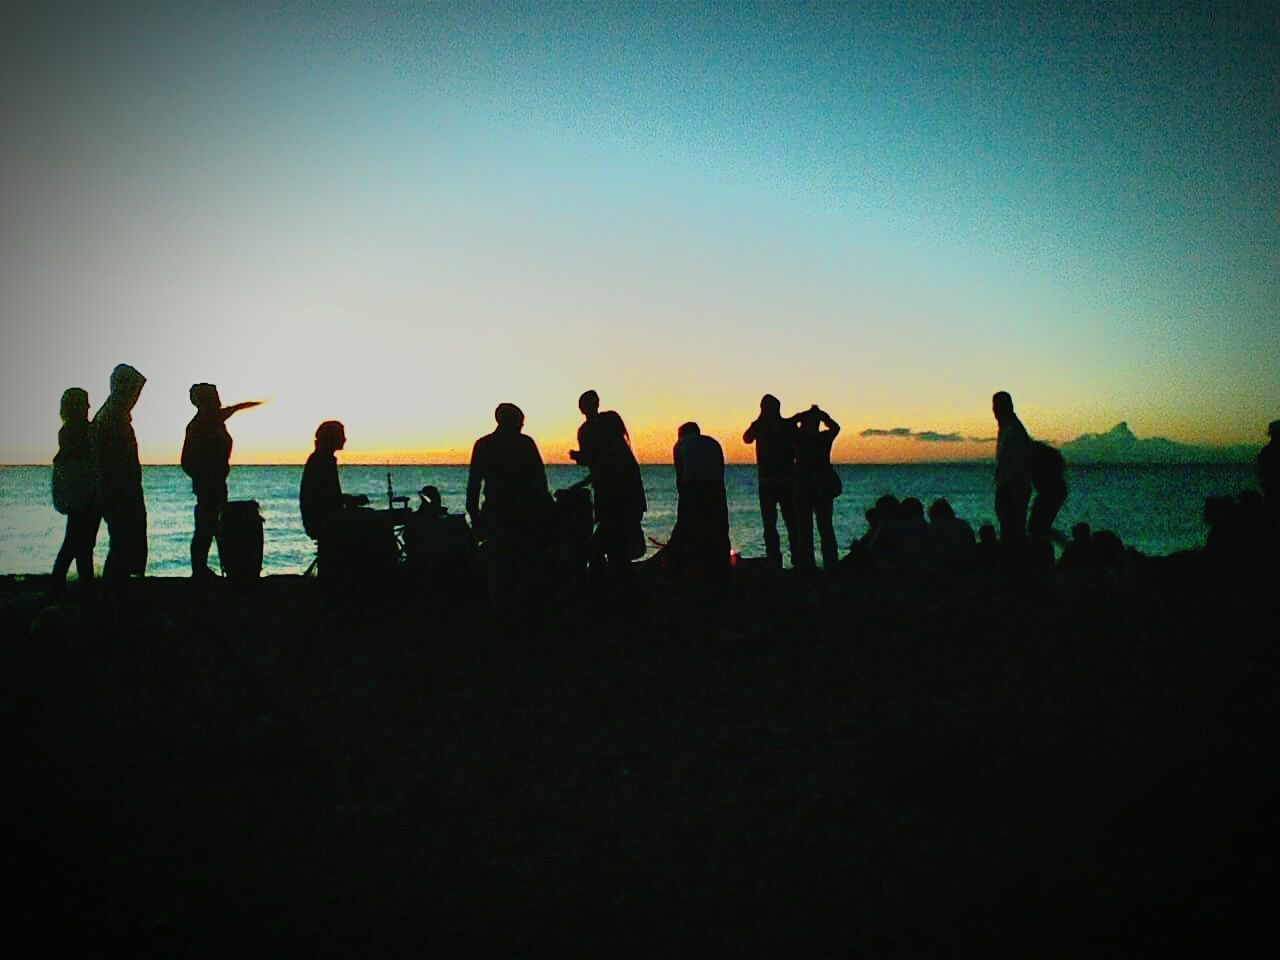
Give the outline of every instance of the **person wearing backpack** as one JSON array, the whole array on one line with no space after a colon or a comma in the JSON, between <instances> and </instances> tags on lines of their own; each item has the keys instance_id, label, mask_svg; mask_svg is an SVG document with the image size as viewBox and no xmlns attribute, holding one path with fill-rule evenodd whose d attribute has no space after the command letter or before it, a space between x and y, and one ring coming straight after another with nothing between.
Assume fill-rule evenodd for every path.
<instances>
[{"instance_id":1,"label":"person wearing backpack","mask_svg":"<svg viewBox=\"0 0 1280 960\"><path fill-rule=\"evenodd\" d=\"M72 387L62 393L60 410L62 425L58 433L58 451L54 458L51 483L53 504L56 510L67 517L64 538L53 567L51 593L56 599L65 591L67 574L74 559L80 582L86 590L94 581L93 554L101 519L97 506L91 440L91 427L88 416L90 407L88 393L81 388Z\"/></svg>"}]
</instances>

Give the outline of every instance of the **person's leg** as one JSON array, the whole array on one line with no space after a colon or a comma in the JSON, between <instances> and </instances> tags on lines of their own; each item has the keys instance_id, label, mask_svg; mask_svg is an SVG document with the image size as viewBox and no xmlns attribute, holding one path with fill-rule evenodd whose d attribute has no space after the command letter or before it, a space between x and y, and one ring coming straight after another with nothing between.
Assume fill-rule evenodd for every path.
<instances>
[{"instance_id":1,"label":"person's leg","mask_svg":"<svg viewBox=\"0 0 1280 960\"><path fill-rule=\"evenodd\" d=\"M63 540L56 556L52 572L52 579L50 589L51 595L56 598L62 595L66 585L66 576L76 552L76 535L75 514L67 514Z\"/></svg>"},{"instance_id":2,"label":"person's leg","mask_svg":"<svg viewBox=\"0 0 1280 960\"><path fill-rule=\"evenodd\" d=\"M226 486L198 492L194 515L195 525L190 549L191 557L191 567L193 576L199 576L211 573L208 562L209 551L215 539L222 510L225 505L227 497Z\"/></svg>"},{"instance_id":3,"label":"person's leg","mask_svg":"<svg viewBox=\"0 0 1280 960\"><path fill-rule=\"evenodd\" d=\"M802 487L796 490L794 536L792 543L792 558L793 566L798 569L812 569L815 565L813 537L813 517L814 505L807 493Z\"/></svg>"},{"instance_id":4,"label":"person's leg","mask_svg":"<svg viewBox=\"0 0 1280 960\"><path fill-rule=\"evenodd\" d=\"M93 555L101 519L95 509L90 509L74 514L75 538L75 558L78 576L83 585L88 585L94 580Z\"/></svg>"},{"instance_id":5,"label":"person's leg","mask_svg":"<svg viewBox=\"0 0 1280 960\"><path fill-rule=\"evenodd\" d=\"M766 558L780 567L782 560L779 534L777 528L777 516L778 494L777 485L771 481L760 481L758 485L758 494L763 530Z\"/></svg>"},{"instance_id":6,"label":"person's leg","mask_svg":"<svg viewBox=\"0 0 1280 960\"><path fill-rule=\"evenodd\" d=\"M786 529L788 538L788 547L793 567L797 564L796 547L797 534L796 529L797 518L796 497L793 482L788 481L781 484L778 499L784 525Z\"/></svg>"},{"instance_id":7,"label":"person's leg","mask_svg":"<svg viewBox=\"0 0 1280 960\"><path fill-rule=\"evenodd\" d=\"M1031 509L1027 529L1031 539L1048 539L1051 534L1053 523L1067 497L1065 485L1059 488L1037 491Z\"/></svg>"},{"instance_id":8,"label":"person's leg","mask_svg":"<svg viewBox=\"0 0 1280 960\"><path fill-rule=\"evenodd\" d=\"M996 489L995 504L1001 543L1014 547L1024 542L1026 538L1026 521L1027 507L1030 496L1030 484L1007 484Z\"/></svg>"},{"instance_id":9,"label":"person's leg","mask_svg":"<svg viewBox=\"0 0 1280 960\"><path fill-rule=\"evenodd\" d=\"M818 529L823 559L824 570L829 572L835 570L839 561L839 552L833 525L833 508L834 500L826 497L819 497L814 504L814 512Z\"/></svg>"}]
</instances>

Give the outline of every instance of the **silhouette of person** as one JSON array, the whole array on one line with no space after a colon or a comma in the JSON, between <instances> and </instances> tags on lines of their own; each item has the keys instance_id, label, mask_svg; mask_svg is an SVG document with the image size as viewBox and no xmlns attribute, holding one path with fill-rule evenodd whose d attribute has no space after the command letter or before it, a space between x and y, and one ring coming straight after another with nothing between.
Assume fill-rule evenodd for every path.
<instances>
[{"instance_id":1,"label":"silhouette of person","mask_svg":"<svg viewBox=\"0 0 1280 960\"><path fill-rule=\"evenodd\" d=\"M56 599L65 589L66 575L74 558L82 589L88 589L94 580L93 553L101 519L97 508L88 393L80 388L68 388L62 395L60 409L62 425L58 433L58 451L53 460L52 481L52 497L55 509L67 517L64 539L55 559L51 592Z\"/></svg>"},{"instance_id":2,"label":"silhouette of person","mask_svg":"<svg viewBox=\"0 0 1280 960\"><path fill-rule=\"evenodd\" d=\"M216 537L220 515L228 499L227 478L229 474L232 439L224 423L237 411L260 405L260 401L246 401L227 407L223 407L215 384L199 383L191 386L188 397L197 411L187 425L181 457L181 466L192 482L192 489L196 499L193 534L190 547L192 576L201 579L214 576L207 563L210 547Z\"/></svg>"},{"instance_id":3,"label":"silhouette of person","mask_svg":"<svg viewBox=\"0 0 1280 960\"><path fill-rule=\"evenodd\" d=\"M495 410L496 427L493 432L478 439L473 446L467 482L466 509L478 537L485 541L491 564L490 590L492 600L499 602L508 597L527 558L536 552L546 533L552 507L543 460L534 440L522 432L525 418L518 405L503 402Z\"/></svg>"},{"instance_id":4,"label":"silhouette of person","mask_svg":"<svg viewBox=\"0 0 1280 960\"><path fill-rule=\"evenodd\" d=\"M1064 568L1074 568L1088 565L1093 562L1092 530L1090 524L1083 522L1079 522L1071 527L1071 541L1067 544L1058 564Z\"/></svg>"},{"instance_id":5,"label":"silhouette of person","mask_svg":"<svg viewBox=\"0 0 1280 960\"><path fill-rule=\"evenodd\" d=\"M978 542L976 547L975 556L981 565L992 565L998 561L1000 554L1000 548L997 538L996 529L992 523L982 523L978 531Z\"/></svg>"},{"instance_id":6,"label":"silhouette of person","mask_svg":"<svg viewBox=\"0 0 1280 960\"><path fill-rule=\"evenodd\" d=\"M814 567L813 526L817 525L825 570L834 571L839 559L832 518L834 499L841 493L841 482L831 463L831 447L840 430L839 424L815 404L806 411L791 418L799 427L796 437L796 504L795 541L793 547L793 565L810 570Z\"/></svg>"},{"instance_id":7,"label":"silhouette of person","mask_svg":"<svg viewBox=\"0 0 1280 960\"><path fill-rule=\"evenodd\" d=\"M680 425L673 453L677 490L677 519L668 546L676 569L697 568L716 576L727 574L729 567L728 511L724 477L725 462L722 447L714 438L703 435L698 424L691 421Z\"/></svg>"},{"instance_id":8,"label":"silhouette of person","mask_svg":"<svg viewBox=\"0 0 1280 960\"><path fill-rule=\"evenodd\" d=\"M592 440L592 482L595 492L595 512L598 525L592 540L592 566L598 600L604 600L611 582L620 587L633 559L643 556L645 549L642 521L647 505L640 469L629 444L625 423L615 411L604 411L596 419Z\"/></svg>"},{"instance_id":9,"label":"silhouette of person","mask_svg":"<svg viewBox=\"0 0 1280 960\"><path fill-rule=\"evenodd\" d=\"M993 413L998 425L994 481L995 495L995 506L1001 541L1006 553L1011 553L1026 541L1027 510L1031 495L1031 439L1015 412L1012 399L1009 393L1001 391L994 394L992 400Z\"/></svg>"},{"instance_id":10,"label":"silhouette of person","mask_svg":"<svg viewBox=\"0 0 1280 960\"><path fill-rule=\"evenodd\" d=\"M786 529L793 566L796 562L794 541L796 424L781 416L779 399L767 393L760 401L760 414L743 434L743 443L756 445L758 495L767 559L776 567L782 566L781 544L777 528L777 516L780 508Z\"/></svg>"},{"instance_id":11,"label":"silhouette of person","mask_svg":"<svg viewBox=\"0 0 1280 960\"><path fill-rule=\"evenodd\" d=\"M331 521L343 508L368 505L368 497L364 495L347 495L342 492L337 466L336 453L344 448L346 443L345 427L341 422L329 420L319 424L314 437L314 450L305 463L299 491L299 503L304 529L308 536L319 543L324 540Z\"/></svg>"},{"instance_id":12,"label":"silhouette of person","mask_svg":"<svg viewBox=\"0 0 1280 960\"><path fill-rule=\"evenodd\" d=\"M596 390L588 390L580 395L578 403L579 409L585 420L579 427L577 433L578 448L569 451L569 456L574 462L591 470L595 460L597 443L595 433L598 425L600 400Z\"/></svg>"},{"instance_id":13,"label":"silhouette of person","mask_svg":"<svg viewBox=\"0 0 1280 960\"><path fill-rule=\"evenodd\" d=\"M1266 505L1274 520L1280 520L1280 420L1274 420L1268 425L1269 442L1258 454L1255 463L1258 482L1261 488Z\"/></svg>"},{"instance_id":14,"label":"silhouette of person","mask_svg":"<svg viewBox=\"0 0 1280 960\"><path fill-rule=\"evenodd\" d=\"M1030 475L1035 494L1026 531L1033 542L1046 542L1051 539L1064 539L1053 530L1053 522L1068 497L1068 489L1065 478L1065 460L1060 452L1048 444L1041 441L1032 441L1030 447Z\"/></svg>"},{"instance_id":15,"label":"silhouette of person","mask_svg":"<svg viewBox=\"0 0 1280 960\"><path fill-rule=\"evenodd\" d=\"M131 415L146 381L141 373L126 363L114 367L110 380L110 395L93 419L92 434L99 509L106 523L109 537L109 547L103 570L103 599L118 600L120 590L129 577L144 575L147 559L147 516L137 444Z\"/></svg>"},{"instance_id":16,"label":"silhouette of person","mask_svg":"<svg viewBox=\"0 0 1280 960\"><path fill-rule=\"evenodd\" d=\"M928 509L929 525L929 537L932 557L939 566L946 569L955 569L972 563L975 556L975 539L972 527L968 522L956 516L948 500L940 498L933 501Z\"/></svg>"}]
</instances>

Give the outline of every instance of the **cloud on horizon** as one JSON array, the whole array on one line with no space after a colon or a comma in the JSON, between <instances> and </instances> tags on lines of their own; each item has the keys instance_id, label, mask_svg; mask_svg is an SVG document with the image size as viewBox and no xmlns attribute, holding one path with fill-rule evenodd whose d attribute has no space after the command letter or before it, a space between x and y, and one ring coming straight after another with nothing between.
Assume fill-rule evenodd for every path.
<instances>
[{"instance_id":1,"label":"cloud on horizon","mask_svg":"<svg viewBox=\"0 0 1280 960\"><path fill-rule=\"evenodd\" d=\"M958 433L941 433L933 430L915 431L907 427L897 427L893 428L867 428L860 432L860 437L883 437L903 439L910 439L921 442L932 443L958 443L962 442L983 443L991 443L995 441L995 437L980 437L964 436Z\"/></svg>"}]
</instances>

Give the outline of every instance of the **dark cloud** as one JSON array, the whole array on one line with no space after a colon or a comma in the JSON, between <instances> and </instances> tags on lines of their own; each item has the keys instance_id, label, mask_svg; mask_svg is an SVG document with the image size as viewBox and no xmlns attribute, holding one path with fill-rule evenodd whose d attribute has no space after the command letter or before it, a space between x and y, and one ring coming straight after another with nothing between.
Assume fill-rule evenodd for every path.
<instances>
[{"instance_id":1,"label":"dark cloud","mask_svg":"<svg viewBox=\"0 0 1280 960\"><path fill-rule=\"evenodd\" d=\"M867 437L875 436L896 437L908 437L912 435L910 428L902 427L887 429L869 428L862 431L860 436Z\"/></svg>"},{"instance_id":2,"label":"dark cloud","mask_svg":"<svg viewBox=\"0 0 1280 960\"><path fill-rule=\"evenodd\" d=\"M995 442L995 438L983 437L967 437L957 433L942 433L930 430L917 431L904 427L898 427L889 429L877 428L864 429L860 435L864 437L878 437L907 438L922 442L933 443L957 443L961 442L988 443Z\"/></svg>"}]
</instances>

